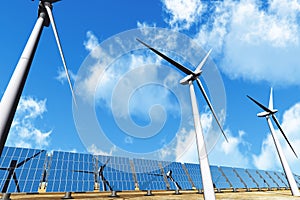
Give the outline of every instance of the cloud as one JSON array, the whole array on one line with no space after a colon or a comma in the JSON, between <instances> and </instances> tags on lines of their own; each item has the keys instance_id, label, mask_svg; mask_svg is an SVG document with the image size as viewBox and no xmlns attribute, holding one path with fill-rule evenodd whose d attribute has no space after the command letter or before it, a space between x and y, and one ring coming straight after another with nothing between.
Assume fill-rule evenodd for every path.
<instances>
[{"instance_id":1,"label":"cloud","mask_svg":"<svg viewBox=\"0 0 300 200\"><path fill-rule=\"evenodd\" d=\"M299 85L300 81L299 77L300 73L300 61L297 56L300 52L299 37L299 22L298 18L300 10L300 3L295 0L288 0L282 1L278 0L268 1L268 3L262 6L262 2L253 0L246 0L242 1L222 1L220 2L198 1L197 5L204 4L200 10L196 5L193 10L186 9L185 5L174 1L171 7L168 1L163 1L165 4L166 20L172 28L175 24L191 31L195 40L201 44L206 49L213 48L216 57L219 56L219 66L225 74L232 78L241 78L252 81L266 81L274 85L286 84L293 85ZM179 10L183 10L190 14L179 17L174 17L179 15ZM181 22L188 21L187 25Z\"/></svg>"},{"instance_id":2,"label":"cloud","mask_svg":"<svg viewBox=\"0 0 300 200\"><path fill-rule=\"evenodd\" d=\"M31 148L43 148L47 147L50 143L50 136L52 131L47 131L43 130L37 126L37 120L43 118L43 116L47 110L46 107L46 100L38 100L28 96L25 97L21 97L15 116L14 121L13 121L6 145L11 146Z\"/></svg>"},{"instance_id":3,"label":"cloud","mask_svg":"<svg viewBox=\"0 0 300 200\"><path fill-rule=\"evenodd\" d=\"M294 105L283 113L282 128L293 147L298 155L299 157L300 151L300 134L299 136L300 128L300 102ZM257 155L253 155L253 160L256 167L260 169L269 170L282 170L282 167L280 163L273 139L270 133L268 133L262 144L260 153ZM278 138L283 149L284 154L286 157L291 169L294 173L300 174L299 166L300 164L300 160L296 159L292 151L279 130L275 129L275 133ZM275 125L274 123L274 128L278 128Z\"/></svg>"},{"instance_id":4,"label":"cloud","mask_svg":"<svg viewBox=\"0 0 300 200\"><path fill-rule=\"evenodd\" d=\"M63 67L59 67L61 68L58 68L57 72L57 76L54 78L62 84L67 81L67 78L66 73ZM68 70L69 75L72 82L73 80L73 83L76 79L76 75L70 70Z\"/></svg>"}]
</instances>

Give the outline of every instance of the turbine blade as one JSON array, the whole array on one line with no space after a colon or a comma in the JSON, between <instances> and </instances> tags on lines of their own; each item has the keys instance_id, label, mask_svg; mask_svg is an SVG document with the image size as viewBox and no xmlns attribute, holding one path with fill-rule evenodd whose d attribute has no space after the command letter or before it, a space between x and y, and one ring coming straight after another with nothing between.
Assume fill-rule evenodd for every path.
<instances>
[{"instance_id":1,"label":"turbine blade","mask_svg":"<svg viewBox=\"0 0 300 200\"><path fill-rule=\"evenodd\" d=\"M82 170L73 170L74 172L78 172L85 173L94 174L94 172Z\"/></svg>"},{"instance_id":2,"label":"turbine blade","mask_svg":"<svg viewBox=\"0 0 300 200\"><path fill-rule=\"evenodd\" d=\"M194 72L195 74L199 74L200 73L202 68L206 62L212 50L211 48L209 51L200 63L197 67L195 71Z\"/></svg>"},{"instance_id":3,"label":"turbine blade","mask_svg":"<svg viewBox=\"0 0 300 200\"><path fill-rule=\"evenodd\" d=\"M16 168L18 168L33 158L36 157L41 153L45 151L46 150L43 150L39 152L32 156L28 158L27 158L21 162L16 165Z\"/></svg>"},{"instance_id":4,"label":"turbine blade","mask_svg":"<svg viewBox=\"0 0 300 200\"><path fill-rule=\"evenodd\" d=\"M225 132L224 132L220 123L213 108L207 95L204 89L202 84L199 79L200 78L195 79L197 80L197 83L201 91L201 92L203 95L215 119L221 131L227 142L228 142L228 140L225 134Z\"/></svg>"},{"instance_id":5,"label":"turbine blade","mask_svg":"<svg viewBox=\"0 0 300 200\"><path fill-rule=\"evenodd\" d=\"M20 192L21 192L18 181L16 175L15 171L13 174L13 178L16 186L17 187L17 191Z\"/></svg>"},{"instance_id":6,"label":"turbine blade","mask_svg":"<svg viewBox=\"0 0 300 200\"><path fill-rule=\"evenodd\" d=\"M253 101L255 103L261 108L265 111L271 113L273 112L268 108L263 105L248 95L246 96Z\"/></svg>"},{"instance_id":7,"label":"turbine blade","mask_svg":"<svg viewBox=\"0 0 300 200\"><path fill-rule=\"evenodd\" d=\"M153 48L139 39L137 37L136 40L143 44L145 46L158 55L168 62L176 67L183 72L188 75L193 74L194 74L194 72L187 68L170 58L163 54L157 50Z\"/></svg>"},{"instance_id":8,"label":"turbine blade","mask_svg":"<svg viewBox=\"0 0 300 200\"><path fill-rule=\"evenodd\" d=\"M272 93L273 89L271 87L270 93L269 104L268 108L270 109L268 110L273 110L273 91Z\"/></svg>"},{"instance_id":9,"label":"turbine blade","mask_svg":"<svg viewBox=\"0 0 300 200\"><path fill-rule=\"evenodd\" d=\"M284 137L286 141L289 145L294 154L295 154L296 158L298 158L298 157L292 146L287 138L280 125L278 120L277 120L276 116L272 114L272 117L276 124L279 129Z\"/></svg>"},{"instance_id":10,"label":"turbine blade","mask_svg":"<svg viewBox=\"0 0 300 200\"><path fill-rule=\"evenodd\" d=\"M45 7L47 11L52 27L53 31L56 41L59 51L62 61L64 69L66 73L66 75L70 89L72 94L73 100L76 106L77 106L75 95L71 82L70 77L68 72L68 68L67 68L64 56L60 42L59 36L57 31L56 26L52 13L51 8L47 5L45 5Z\"/></svg>"}]
</instances>

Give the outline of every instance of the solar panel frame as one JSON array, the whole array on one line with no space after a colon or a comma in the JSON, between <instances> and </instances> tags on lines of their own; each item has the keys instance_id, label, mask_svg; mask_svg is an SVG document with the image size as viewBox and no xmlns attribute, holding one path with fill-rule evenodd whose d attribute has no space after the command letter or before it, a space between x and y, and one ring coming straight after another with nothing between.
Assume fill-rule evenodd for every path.
<instances>
[{"instance_id":1,"label":"solar panel frame","mask_svg":"<svg viewBox=\"0 0 300 200\"><path fill-rule=\"evenodd\" d=\"M246 171L246 169L240 168L234 168L234 169L239 175L246 185L247 189L253 189L258 188L258 186Z\"/></svg>"},{"instance_id":2,"label":"solar panel frame","mask_svg":"<svg viewBox=\"0 0 300 200\"><path fill-rule=\"evenodd\" d=\"M202 179L201 175L200 166L199 164L188 163L184 163L185 166L191 178L193 183L196 188L196 189L201 190L203 189Z\"/></svg>"},{"instance_id":3,"label":"solar panel frame","mask_svg":"<svg viewBox=\"0 0 300 200\"><path fill-rule=\"evenodd\" d=\"M7 147L5 146L3 150L2 155L0 159L0 188L2 193L20 193L18 192L25 193L23 192L30 193L37 193L41 182L42 175L44 170L44 166L46 155L46 150L24 148L12 147ZM18 182L17 186L15 182Z\"/></svg>"},{"instance_id":4,"label":"solar panel frame","mask_svg":"<svg viewBox=\"0 0 300 200\"><path fill-rule=\"evenodd\" d=\"M74 153L70 152L54 151L50 162L50 166L48 170L47 177L47 183L46 192L79 192L94 191L94 181L95 183L94 176L95 168L93 160L93 156L90 154Z\"/></svg>"},{"instance_id":5,"label":"solar panel frame","mask_svg":"<svg viewBox=\"0 0 300 200\"><path fill-rule=\"evenodd\" d=\"M223 175L221 171L220 171L218 166L215 166L211 165L210 168L211 173L213 182L215 187L220 190L223 189L227 189L232 188L232 187L229 182L228 182L226 177Z\"/></svg>"},{"instance_id":6,"label":"solar panel frame","mask_svg":"<svg viewBox=\"0 0 300 200\"><path fill-rule=\"evenodd\" d=\"M279 187L275 181L265 172L267 171L261 170L257 170L257 171L267 183L270 189L271 188L279 188Z\"/></svg>"},{"instance_id":7,"label":"solar panel frame","mask_svg":"<svg viewBox=\"0 0 300 200\"><path fill-rule=\"evenodd\" d=\"M232 188L237 189L246 188L246 186L241 180L235 172L233 168L231 167L220 166L219 169L222 170L222 171L227 178L227 179L230 183Z\"/></svg>"},{"instance_id":8,"label":"solar panel frame","mask_svg":"<svg viewBox=\"0 0 300 200\"><path fill-rule=\"evenodd\" d=\"M179 185L183 190L188 190L192 189L192 184L191 184L185 171L182 166L182 163L176 162L170 162L169 164L164 166L164 172L167 173L167 171L172 170L172 176L173 178ZM177 189L173 182L169 180L170 188L170 189L175 190Z\"/></svg>"},{"instance_id":9,"label":"solar panel frame","mask_svg":"<svg viewBox=\"0 0 300 200\"><path fill-rule=\"evenodd\" d=\"M256 183L258 185L258 189L266 188L270 188L269 187L265 181L261 176L261 175L257 173L257 170L253 169L246 169L246 171L252 178Z\"/></svg>"}]
</instances>

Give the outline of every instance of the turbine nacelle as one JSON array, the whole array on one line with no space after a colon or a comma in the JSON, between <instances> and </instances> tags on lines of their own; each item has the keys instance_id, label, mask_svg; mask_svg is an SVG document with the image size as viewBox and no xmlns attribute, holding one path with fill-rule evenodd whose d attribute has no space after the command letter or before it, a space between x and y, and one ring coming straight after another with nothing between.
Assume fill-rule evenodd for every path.
<instances>
[{"instance_id":1,"label":"turbine nacelle","mask_svg":"<svg viewBox=\"0 0 300 200\"><path fill-rule=\"evenodd\" d=\"M270 115L274 114L279 111L275 109L276 110L272 110L271 112L264 111L257 114L258 117L266 117Z\"/></svg>"},{"instance_id":2,"label":"turbine nacelle","mask_svg":"<svg viewBox=\"0 0 300 200\"><path fill-rule=\"evenodd\" d=\"M184 77L184 78L180 80L180 84L185 85L189 84L189 82L194 80L194 78L193 74L191 74Z\"/></svg>"}]
</instances>

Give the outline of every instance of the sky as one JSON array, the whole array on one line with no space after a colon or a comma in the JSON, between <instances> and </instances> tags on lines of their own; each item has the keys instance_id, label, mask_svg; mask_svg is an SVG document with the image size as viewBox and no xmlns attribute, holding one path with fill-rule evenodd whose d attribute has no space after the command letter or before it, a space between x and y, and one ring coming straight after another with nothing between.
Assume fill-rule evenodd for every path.
<instances>
[{"instance_id":1,"label":"sky","mask_svg":"<svg viewBox=\"0 0 300 200\"><path fill-rule=\"evenodd\" d=\"M82 3L71 3L67 1L61 1L54 4L53 13L76 95L77 107L73 102L51 27L44 28L9 135L6 145L13 146L90 153L198 163L191 105L188 86L178 84L185 75L158 57L135 40L137 37L193 70L200 62L208 50L213 49L208 61L203 69L202 82L222 123L229 142L225 141L212 116L198 87L194 84L201 118L201 122L207 145L210 164L237 167L276 170L282 170L266 120L255 115L262 110L245 96L249 95L267 106L271 87L273 87L274 107L279 110L276 115L295 151L300 157L300 58L300 3L296 0L279 0L261 1L257 0L225 1L173 0L123 1L119 0L105 1L87 0ZM0 40L0 96L4 92L37 18L38 1L21 1L16 4L10 1L4 1L0 8L0 24L2 28ZM293 172L300 174L300 161L295 157L276 126L277 135Z\"/></svg>"}]
</instances>

